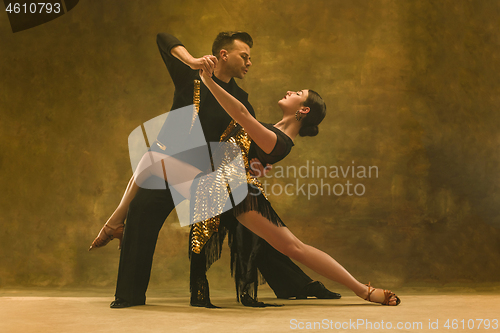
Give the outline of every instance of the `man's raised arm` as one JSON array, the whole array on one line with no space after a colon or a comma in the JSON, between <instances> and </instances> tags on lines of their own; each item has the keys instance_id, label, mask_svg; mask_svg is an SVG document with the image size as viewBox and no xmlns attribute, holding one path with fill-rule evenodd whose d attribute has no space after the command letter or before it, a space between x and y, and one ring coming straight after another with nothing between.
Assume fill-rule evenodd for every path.
<instances>
[{"instance_id":1,"label":"man's raised arm","mask_svg":"<svg viewBox=\"0 0 500 333\"><path fill-rule=\"evenodd\" d=\"M197 70L201 69L209 71L211 67L216 65L217 61L216 57L209 55L199 58L195 58L191 55L180 41L175 37L169 34L163 33L159 33L157 36L157 43L161 54L164 61L171 74L172 56L179 60L193 70Z\"/></svg>"}]
</instances>

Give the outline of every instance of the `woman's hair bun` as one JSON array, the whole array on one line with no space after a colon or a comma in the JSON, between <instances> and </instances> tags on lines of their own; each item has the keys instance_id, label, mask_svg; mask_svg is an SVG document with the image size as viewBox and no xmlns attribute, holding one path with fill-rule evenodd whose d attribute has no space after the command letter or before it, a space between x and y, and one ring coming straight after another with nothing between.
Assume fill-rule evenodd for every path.
<instances>
[{"instance_id":1,"label":"woman's hair bun","mask_svg":"<svg viewBox=\"0 0 500 333\"><path fill-rule=\"evenodd\" d=\"M310 110L302 121L301 123L301 127L299 131L299 136L316 136L318 133L318 126L322 121L326 114L326 107L325 103L321 97L318 93L312 90L308 90L308 96L306 100L303 105L310 108Z\"/></svg>"},{"instance_id":2,"label":"woman's hair bun","mask_svg":"<svg viewBox=\"0 0 500 333\"><path fill-rule=\"evenodd\" d=\"M302 126L299 131L299 135L303 137L304 136L315 136L318 134L319 130L317 125L312 125L308 126Z\"/></svg>"}]
</instances>

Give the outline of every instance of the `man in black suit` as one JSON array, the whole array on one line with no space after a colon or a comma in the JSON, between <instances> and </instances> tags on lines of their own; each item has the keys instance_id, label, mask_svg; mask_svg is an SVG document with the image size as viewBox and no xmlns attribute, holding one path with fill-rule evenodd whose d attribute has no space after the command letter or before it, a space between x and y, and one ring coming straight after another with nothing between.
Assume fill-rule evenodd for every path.
<instances>
[{"instance_id":1,"label":"man in black suit","mask_svg":"<svg viewBox=\"0 0 500 333\"><path fill-rule=\"evenodd\" d=\"M175 206L172 196L180 195L171 190L149 190L147 182L139 190L129 206L121 252L115 300L110 304L111 308L120 308L145 304L147 287L149 282L153 256L159 232L165 220ZM257 266L278 297L282 298L314 296L320 298L340 298L340 295L329 291L318 281L313 281L288 258L274 249L254 234L244 234L248 238L254 237L260 245ZM214 42L212 52L219 59L213 78L218 84L244 104L251 114L255 116L253 109L248 100L248 94L236 84L234 77L242 79L251 65L250 52L253 42L249 34L242 32L220 33ZM157 43L163 60L175 85L174 100L171 110L193 104L194 79L199 78L199 70L207 68L210 63L214 61L213 56L206 56L199 58L193 58L179 40L171 35L160 33L157 37ZM222 134L232 120L202 83L201 85L199 118L207 142L219 141ZM214 307L210 302L208 284L206 276L207 264L206 246L199 253L191 252L191 306ZM246 298L243 304L249 306L262 306L266 305L253 298ZM228 222L234 227L238 224L232 220ZM225 234L217 234L222 242ZM163 126L162 131L166 130L169 126ZM163 135L160 130L159 138Z\"/></svg>"}]
</instances>

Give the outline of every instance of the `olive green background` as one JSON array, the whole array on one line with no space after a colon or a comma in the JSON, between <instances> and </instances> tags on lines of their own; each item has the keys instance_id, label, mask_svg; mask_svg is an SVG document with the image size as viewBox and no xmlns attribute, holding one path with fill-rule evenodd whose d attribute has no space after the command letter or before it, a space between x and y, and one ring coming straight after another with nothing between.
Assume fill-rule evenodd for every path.
<instances>
[{"instance_id":1,"label":"olive green background","mask_svg":"<svg viewBox=\"0 0 500 333\"><path fill-rule=\"evenodd\" d=\"M305 164L327 166L378 166L378 177L362 179L356 177L324 178L324 184L364 184L365 195L316 195L270 196L270 200L289 228L305 242L328 252L363 282L395 288L426 285L440 288L460 284L474 288L499 281L500 243L500 161L499 157L500 55L500 0L388 1L248 1L232 0L142 1L82 0L71 12L44 25L12 34L6 14L0 14L0 184L0 288L33 287L114 287L118 263L117 240L97 251L86 250L120 199L131 173L127 143L129 133L142 123L169 110L174 88L154 42L158 32L168 32L178 37L195 57L207 54L218 31L243 30L253 35L252 67L244 80L237 81L248 93L260 121L279 121L280 111L276 104L286 91L310 88L320 92L329 108L318 137L297 139L292 153L281 165L298 167ZM174 212L165 223L158 242L149 290L188 286L187 228L180 228ZM213 288L232 288L227 255L211 269L210 278ZM296 179L270 178L270 184L294 184ZM303 184L320 184L321 178L298 179Z\"/></svg>"}]
</instances>

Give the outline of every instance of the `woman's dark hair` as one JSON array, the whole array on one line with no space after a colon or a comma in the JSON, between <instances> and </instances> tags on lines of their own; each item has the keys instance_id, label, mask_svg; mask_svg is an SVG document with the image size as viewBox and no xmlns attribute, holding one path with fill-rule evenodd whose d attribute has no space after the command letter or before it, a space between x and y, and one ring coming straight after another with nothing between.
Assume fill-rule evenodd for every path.
<instances>
[{"instance_id":1,"label":"woman's dark hair","mask_svg":"<svg viewBox=\"0 0 500 333\"><path fill-rule=\"evenodd\" d=\"M253 39L248 33L239 31L238 32L230 31L228 32L220 32L215 39L212 46L212 54L218 58L219 58L220 52L223 49L230 51L232 45L235 40L239 40L247 44L251 49L253 45Z\"/></svg>"},{"instance_id":2,"label":"woman's dark hair","mask_svg":"<svg viewBox=\"0 0 500 333\"><path fill-rule=\"evenodd\" d=\"M310 108L310 110L302 121L302 124L298 134L301 136L316 136L318 133L318 126L322 121L325 117L326 113L326 104L318 93L312 90L308 90L308 96L306 100L303 105Z\"/></svg>"}]
</instances>

